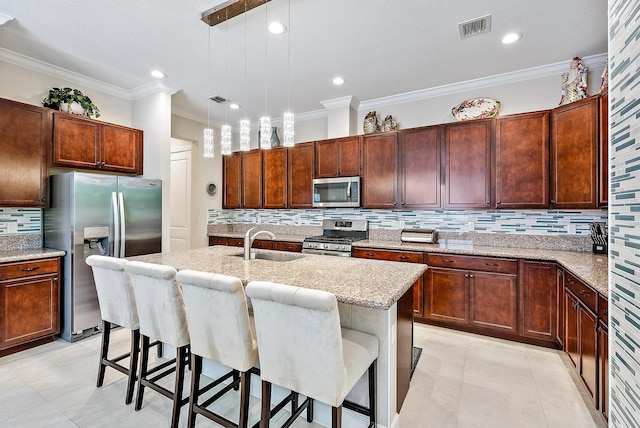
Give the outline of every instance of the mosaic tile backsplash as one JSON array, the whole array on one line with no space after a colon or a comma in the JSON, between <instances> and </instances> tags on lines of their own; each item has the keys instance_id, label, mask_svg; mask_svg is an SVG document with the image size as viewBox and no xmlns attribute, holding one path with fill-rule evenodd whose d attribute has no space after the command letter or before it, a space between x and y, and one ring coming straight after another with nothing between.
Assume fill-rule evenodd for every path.
<instances>
[{"instance_id":1,"label":"mosaic tile backsplash","mask_svg":"<svg viewBox=\"0 0 640 428\"><path fill-rule=\"evenodd\" d=\"M323 218L355 218L368 219L370 229L425 229L434 228L444 232L465 232L544 235L579 235L586 236L590 234L589 226L591 222L607 223L608 210L566 211L551 210L513 211L506 210L484 211L426 211L342 209L274 210L246 209L208 209L208 224L250 223L295 226L321 226Z\"/></svg>"},{"instance_id":2,"label":"mosaic tile backsplash","mask_svg":"<svg viewBox=\"0 0 640 428\"><path fill-rule=\"evenodd\" d=\"M41 233L41 209L17 208L0 208L0 235L22 234L33 233Z\"/></svg>"},{"instance_id":3,"label":"mosaic tile backsplash","mask_svg":"<svg viewBox=\"0 0 640 428\"><path fill-rule=\"evenodd\" d=\"M609 301L610 411L609 427L640 427L640 155L640 72L637 65L640 57L640 0L609 0L609 68L610 72L609 95L610 122L609 140L610 167L611 171L610 198L609 288L610 292Z\"/></svg>"}]
</instances>

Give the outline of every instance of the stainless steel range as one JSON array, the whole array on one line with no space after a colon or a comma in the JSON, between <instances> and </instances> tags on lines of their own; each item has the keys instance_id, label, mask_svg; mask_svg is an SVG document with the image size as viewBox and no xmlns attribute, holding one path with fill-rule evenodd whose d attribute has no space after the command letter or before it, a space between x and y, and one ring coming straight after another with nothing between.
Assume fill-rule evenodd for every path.
<instances>
[{"instance_id":1,"label":"stainless steel range","mask_svg":"<svg viewBox=\"0 0 640 428\"><path fill-rule=\"evenodd\" d=\"M349 257L351 256L352 242L368 238L368 220L334 219L325 219L323 222L323 234L318 236L309 237L304 239L302 252L305 253Z\"/></svg>"}]
</instances>

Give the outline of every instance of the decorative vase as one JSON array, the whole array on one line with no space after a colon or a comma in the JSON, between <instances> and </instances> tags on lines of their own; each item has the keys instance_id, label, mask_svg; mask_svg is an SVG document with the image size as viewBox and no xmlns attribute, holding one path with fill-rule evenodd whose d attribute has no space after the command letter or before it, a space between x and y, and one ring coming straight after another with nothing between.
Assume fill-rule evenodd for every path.
<instances>
[{"instance_id":1,"label":"decorative vase","mask_svg":"<svg viewBox=\"0 0 640 428\"><path fill-rule=\"evenodd\" d=\"M277 147L281 146L281 142L277 134L277 127L272 127L271 138L271 147Z\"/></svg>"},{"instance_id":2,"label":"decorative vase","mask_svg":"<svg viewBox=\"0 0 640 428\"><path fill-rule=\"evenodd\" d=\"M380 131L380 129L382 122L377 116L375 111L373 111L368 113L365 117L363 125L363 130L365 134L369 134L374 133Z\"/></svg>"},{"instance_id":3,"label":"decorative vase","mask_svg":"<svg viewBox=\"0 0 640 428\"><path fill-rule=\"evenodd\" d=\"M397 122L393 119L391 115L388 115L384 120L383 130L386 132L386 131L390 131L398 129L397 128Z\"/></svg>"},{"instance_id":4,"label":"decorative vase","mask_svg":"<svg viewBox=\"0 0 640 428\"><path fill-rule=\"evenodd\" d=\"M78 115L87 116L87 115L80 103L73 101L75 102L69 103L60 103L60 111Z\"/></svg>"}]
</instances>

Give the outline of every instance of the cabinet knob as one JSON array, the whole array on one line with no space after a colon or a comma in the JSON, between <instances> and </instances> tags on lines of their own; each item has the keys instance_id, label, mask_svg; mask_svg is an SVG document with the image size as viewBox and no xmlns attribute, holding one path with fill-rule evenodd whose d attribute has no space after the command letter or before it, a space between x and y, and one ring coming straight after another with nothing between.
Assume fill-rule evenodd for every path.
<instances>
[{"instance_id":1,"label":"cabinet knob","mask_svg":"<svg viewBox=\"0 0 640 428\"><path fill-rule=\"evenodd\" d=\"M608 316L608 310L604 310L603 313L605 316Z\"/></svg>"},{"instance_id":2,"label":"cabinet knob","mask_svg":"<svg viewBox=\"0 0 640 428\"><path fill-rule=\"evenodd\" d=\"M490 201L486 201L486 205L490 205Z\"/></svg>"},{"instance_id":3,"label":"cabinet knob","mask_svg":"<svg viewBox=\"0 0 640 428\"><path fill-rule=\"evenodd\" d=\"M499 205L501 204L501 201L498 201L496 202L498 206Z\"/></svg>"},{"instance_id":4,"label":"cabinet knob","mask_svg":"<svg viewBox=\"0 0 640 428\"><path fill-rule=\"evenodd\" d=\"M554 200L549 201L553 204L554 204L557 202Z\"/></svg>"},{"instance_id":5,"label":"cabinet knob","mask_svg":"<svg viewBox=\"0 0 640 428\"><path fill-rule=\"evenodd\" d=\"M571 279L567 279L567 283L571 285L574 285L575 283L576 282Z\"/></svg>"}]
</instances>

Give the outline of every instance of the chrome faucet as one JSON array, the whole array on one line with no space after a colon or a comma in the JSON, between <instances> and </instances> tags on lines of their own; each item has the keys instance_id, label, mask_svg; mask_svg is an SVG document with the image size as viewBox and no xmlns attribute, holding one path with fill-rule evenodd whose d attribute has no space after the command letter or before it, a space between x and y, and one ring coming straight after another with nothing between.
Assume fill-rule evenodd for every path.
<instances>
[{"instance_id":1,"label":"chrome faucet","mask_svg":"<svg viewBox=\"0 0 640 428\"><path fill-rule=\"evenodd\" d=\"M272 240L276 240L276 236L273 232L262 230L264 231L259 231L252 235L251 234L254 230L258 228L257 226L251 228L245 233L244 242L244 260L246 261L250 260L251 256L251 248L255 239L259 236L263 234L269 236Z\"/></svg>"}]
</instances>

